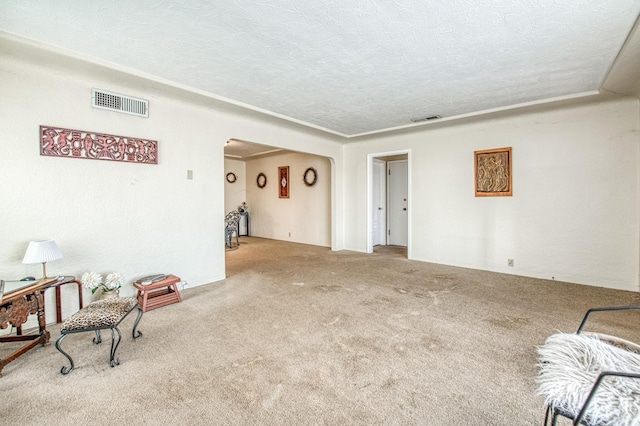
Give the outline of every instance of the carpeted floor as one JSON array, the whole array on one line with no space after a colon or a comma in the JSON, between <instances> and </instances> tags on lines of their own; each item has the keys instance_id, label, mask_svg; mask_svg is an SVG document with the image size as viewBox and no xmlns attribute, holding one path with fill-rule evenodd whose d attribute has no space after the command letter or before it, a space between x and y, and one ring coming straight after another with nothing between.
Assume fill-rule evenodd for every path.
<instances>
[{"instance_id":1,"label":"carpeted floor","mask_svg":"<svg viewBox=\"0 0 640 426\"><path fill-rule=\"evenodd\" d=\"M121 364L113 369L108 366L108 342L93 346L90 332L67 337L63 346L74 358L76 369L66 377L58 372L66 360L52 345L34 350L5 367L0 382L0 423L41 424L170 424L367 425L377 424L466 425L541 425L543 417L542 399L535 394L536 346L556 330L575 331L585 311L591 307L640 303L640 294L408 261L402 248L380 247L375 253L333 252L326 248L242 236L240 248L227 251L227 280L183 291L183 302L145 313L140 325L143 337L134 341L131 337L132 315L121 327L124 336L118 352ZM627 312L593 319L593 327L637 341L640 314ZM52 342L59 336L59 325L51 326Z\"/></svg>"}]
</instances>

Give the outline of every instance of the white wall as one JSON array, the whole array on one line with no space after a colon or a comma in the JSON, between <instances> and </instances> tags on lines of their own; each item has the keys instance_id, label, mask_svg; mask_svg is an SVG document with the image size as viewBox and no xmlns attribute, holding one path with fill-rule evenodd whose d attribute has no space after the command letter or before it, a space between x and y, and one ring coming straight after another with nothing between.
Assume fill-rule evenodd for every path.
<instances>
[{"instance_id":1,"label":"white wall","mask_svg":"<svg viewBox=\"0 0 640 426\"><path fill-rule=\"evenodd\" d=\"M251 235L256 236L322 246L331 246L331 169L329 159L317 156L290 152L290 153L271 155L249 160L246 165L247 181L247 198L251 220ZM289 166L290 198L279 198L278 187L278 166ZM303 174L309 166L317 170L317 183L310 188L303 183ZM262 189L257 186L256 181L258 173L264 173L267 178L267 185Z\"/></svg>"},{"instance_id":2,"label":"white wall","mask_svg":"<svg viewBox=\"0 0 640 426\"><path fill-rule=\"evenodd\" d=\"M292 201L296 203L286 227L270 226L265 216L253 211L261 236L296 241L366 252L367 154L411 150L411 254L414 259L638 291L639 239L639 158L640 109L636 98L524 114L369 138L343 145L335 138L289 123L220 104L157 82L99 67L0 35L0 126L3 138L0 142L0 191L4 205L0 212L0 278L16 278L40 274L41 266L20 264L29 239L54 238L66 257L47 266L50 273L80 275L87 270L122 272L129 280L150 272L172 272L195 286L224 279L224 239L222 221L225 211L223 146L232 137L324 157L332 166L313 165L320 173L317 187L302 186L303 160L299 170L292 170ZM145 165L39 156L39 124L159 140L159 165ZM473 150L512 146L514 159L514 197L475 198L473 194ZM95 87L150 100L150 117L146 119L90 108L90 91ZM304 227L316 220L324 224L326 208L314 209L315 191L330 189L330 243L324 227ZM283 204L288 200L251 201L256 170L247 165L247 201L251 210L262 204ZM279 161L264 165L272 190L278 165L297 164L295 158L275 159ZM71 288L63 298L73 305L75 299ZM515 258L515 268L506 267L506 258ZM186 170L193 170L193 180L186 180ZM134 294L128 283L122 294Z\"/></svg>"},{"instance_id":3,"label":"white wall","mask_svg":"<svg viewBox=\"0 0 640 426\"><path fill-rule=\"evenodd\" d=\"M639 107L637 98L628 98L616 101L554 109L425 130L370 138L345 146L345 210L346 248L366 251L366 163L368 154L396 150L411 150L411 200L412 216L411 256L419 260L556 280L638 291L639 239ZM496 148L513 146L513 197L474 197L473 150ZM507 258L515 259L515 267L507 267Z\"/></svg>"},{"instance_id":4,"label":"white wall","mask_svg":"<svg viewBox=\"0 0 640 426\"><path fill-rule=\"evenodd\" d=\"M230 173L234 173L236 177L236 182L230 184L225 178L224 185L224 190L225 198L224 209L225 213L235 210L239 205L247 199L246 192L246 166L244 161L228 158L224 158L224 174Z\"/></svg>"},{"instance_id":5,"label":"white wall","mask_svg":"<svg viewBox=\"0 0 640 426\"><path fill-rule=\"evenodd\" d=\"M134 88L117 86L98 79L88 79L84 76L55 75L43 67L4 57L0 66L0 82L3 100L0 106L0 126L3 130L1 165L3 171L2 198L10 208L2 208L2 235L0 275L4 277L39 276L40 265L21 265L21 257L30 239L52 238L57 241L65 257L48 265L50 274L80 275L88 269L102 273L120 271L129 281L140 275L155 272L174 273L193 285L224 279L224 247L215 241L222 232L214 219L222 213L222 148L212 143L209 135L215 132L215 126L205 109L161 98L156 94L140 92ZM158 140L159 164L153 165L39 156L39 128L40 124ZM151 110L149 119L90 108L90 90L96 86L150 99ZM133 288L128 284L122 294L133 294ZM187 180L187 169L193 170L193 180Z\"/></svg>"},{"instance_id":6,"label":"white wall","mask_svg":"<svg viewBox=\"0 0 640 426\"><path fill-rule=\"evenodd\" d=\"M342 146L336 142L292 124L239 109L221 109L219 105L196 94L189 94L163 84L91 64L0 35L0 127L2 134L0 145L0 188L3 204L0 214L0 278L9 279L31 275L40 276L41 265L22 265L21 260L30 239L52 238L57 241L66 257L47 266L50 275L65 274L78 276L89 270L103 272L120 271L128 280L121 294L132 295L134 290L130 283L135 277L152 272L174 273L193 286L224 279L224 142L233 137L248 140L260 140L275 147L292 148L335 158L339 180L342 172ZM159 165L150 165L39 156L39 125L63 126L75 129L158 140L159 146ZM150 115L147 119L89 107L92 87L150 100ZM341 188L336 186L332 195L338 201L333 208L341 210ZM338 249L342 244L341 233L333 231L333 243ZM187 170L193 170L193 180L187 180ZM68 303L76 303L70 294Z\"/></svg>"}]
</instances>

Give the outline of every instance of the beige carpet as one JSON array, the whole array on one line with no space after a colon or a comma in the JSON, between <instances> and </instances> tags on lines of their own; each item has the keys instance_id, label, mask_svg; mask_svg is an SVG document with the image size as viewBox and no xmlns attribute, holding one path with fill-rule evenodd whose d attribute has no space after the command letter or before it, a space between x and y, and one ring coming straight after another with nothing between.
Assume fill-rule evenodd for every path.
<instances>
[{"instance_id":1,"label":"beige carpet","mask_svg":"<svg viewBox=\"0 0 640 426\"><path fill-rule=\"evenodd\" d=\"M375 424L468 425L540 425L543 417L542 399L535 394L536 348L553 331L574 331L588 307L640 303L639 294L409 261L404 251L384 246L371 255L349 252L332 253L328 248L243 237L241 247L227 252L227 280L183 291L183 302L145 313L140 326L144 336L135 341L130 337L133 316L122 325L124 338L118 351L121 364L113 369L108 366L108 342L93 346L90 332L69 336L62 345L74 358L77 368L67 377L58 372L66 360L52 345L33 351L5 367L0 384L0 423L9 424L276 424L370 425ZM639 313L619 313L595 318L593 326L638 341ZM59 326L51 326L52 342L59 336Z\"/></svg>"}]
</instances>

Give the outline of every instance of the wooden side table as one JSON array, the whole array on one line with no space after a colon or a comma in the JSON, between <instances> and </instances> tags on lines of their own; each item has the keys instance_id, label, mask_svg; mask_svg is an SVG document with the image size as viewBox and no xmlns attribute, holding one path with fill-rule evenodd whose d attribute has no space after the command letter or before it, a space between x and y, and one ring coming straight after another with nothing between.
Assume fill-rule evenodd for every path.
<instances>
[{"instance_id":1,"label":"wooden side table","mask_svg":"<svg viewBox=\"0 0 640 426\"><path fill-rule=\"evenodd\" d=\"M180 278L174 275L169 275L166 279L153 283L148 284L134 283L134 287L137 288L137 296L138 302L142 308L143 312L171 304L181 302L181 298L178 288L178 284L181 280Z\"/></svg>"},{"instance_id":2,"label":"wooden side table","mask_svg":"<svg viewBox=\"0 0 640 426\"><path fill-rule=\"evenodd\" d=\"M0 328L4 329L11 325L17 328L22 326L27 320L30 314L36 314L38 321L38 332L34 334L10 336L4 336L0 337L0 342L10 342L31 341L0 360L0 377L2 377L2 370L6 365L40 344L44 346L49 345L50 334L46 327L44 291L54 283L55 279L48 278L36 281L24 282L23 286L4 294L0 306Z\"/></svg>"},{"instance_id":3,"label":"wooden side table","mask_svg":"<svg viewBox=\"0 0 640 426\"><path fill-rule=\"evenodd\" d=\"M55 287L56 307L56 322L61 324L62 320L62 313L61 292L60 287L66 284L75 283L78 288L78 295L79 309L83 309L83 303L82 284L80 281L76 280L75 276L63 276L49 287Z\"/></svg>"}]
</instances>

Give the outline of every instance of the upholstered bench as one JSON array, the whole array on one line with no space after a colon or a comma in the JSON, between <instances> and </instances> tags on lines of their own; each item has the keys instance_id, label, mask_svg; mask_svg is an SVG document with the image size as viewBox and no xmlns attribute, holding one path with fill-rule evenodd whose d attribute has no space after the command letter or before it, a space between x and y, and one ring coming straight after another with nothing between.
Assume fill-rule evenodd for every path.
<instances>
[{"instance_id":1,"label":"upholstered bench","mask_svg":"<svg viewBox=\"0 0 640 426\"><path fill-rule=\"evenodd\" d=\"M70 362L70 367L62 366L61 373L66 375L74 369L74 363L72 359L60 346L65 337L70 334L91 331L95 331L96 335L93 340L96 345L102 342L100 330L111 329L111 341L110 362L111 368L119 364L119 360L114 357L121 339L121 333L117 326L135 309L139 311L133 327L132 336L135 340L143 335L140 331L136 331L138 325L142 317L143 312L136 298L131 297L129 298L114 298L96 301L86 306L64 321L61 327L61 335L57 340L55 344L57 350L63 354ZM114 329L118 336L116 341Z\"/></svg>"}]
</instances>

